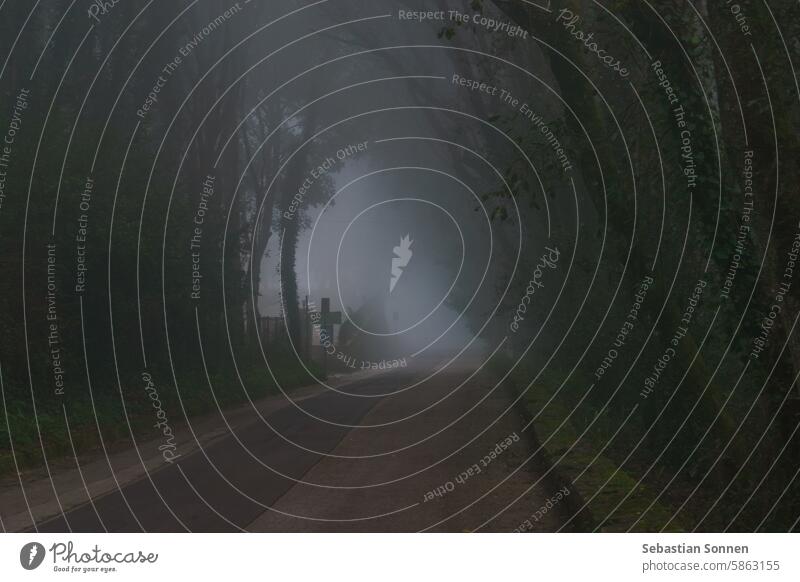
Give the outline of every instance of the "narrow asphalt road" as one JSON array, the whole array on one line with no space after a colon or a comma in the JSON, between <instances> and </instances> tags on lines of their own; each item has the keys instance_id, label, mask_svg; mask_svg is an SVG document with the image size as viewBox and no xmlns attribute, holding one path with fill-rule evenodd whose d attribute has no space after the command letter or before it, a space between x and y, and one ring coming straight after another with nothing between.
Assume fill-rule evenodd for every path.
<instances>
[{"instance_id":1,"label":"narrow asphalt road","mask_svg":"<svg viewBox=\"0 0 800 582\"><path fill-rule=\"evenodd\" d=\"M512 531L528 520L532 530L554 531L562 518L558 507L536 521L530 519L556 491L550 479L527 491L546 469L542 459L527 460L535 444L523 428L524 424L502 387L492 391L492 384L466 369L445 371L411 389L403 389L421 378L420 372L407 369L355 381L343 388L352 396L329 390L265 415L266 423L257 417L179 460L37 526L41 532L230 531Z\"/></svg>"}]
</instances>

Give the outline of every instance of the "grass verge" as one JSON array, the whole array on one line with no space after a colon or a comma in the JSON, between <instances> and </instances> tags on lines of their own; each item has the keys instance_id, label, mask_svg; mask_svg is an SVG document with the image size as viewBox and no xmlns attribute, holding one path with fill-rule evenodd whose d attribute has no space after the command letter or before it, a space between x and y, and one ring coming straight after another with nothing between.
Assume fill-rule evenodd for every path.
<instances>
[{"instance_id":1,"label":"grass verge","mask_svg":"<svg viewBox=\"0 0 800 582\"><path fill-rule=\"evenodd\" d=\"M131 446L131 434L137 441L157 438L161 433L153 424L158 421L152 402L140 378L130 378L122 387L122 401L115 383L103 390L94 387L93 393L70 393L68 398L56 401L38 398L35 411L30 399L6 385L4 389L4 407L0 401L0 476L6 476L15 472L14 454L20 471L43 466L46 454L48 465L73 456L73 447L78 455L99 450L104 442L111 451ZM158 399L172 426L191 418L219 410L226 410L251 400L256 400L281 393L276 382L262 365L242 372L242 380L247 389L246 393L234 374L211 376L212 392L207 378L200 374L180 380L180 391L170 384L157 384ZM301 366L271 362L272 370L284 391L312 384L313 380ZM317 377L323 377L322 371L312 364L308 366ZM292 362L291 358L277 358L276 362Z\"/></svg>"},{"instance_id":2,"label":"grass verge","mask_svg":"<svg viewBox=\"0 0 800 582\"><path fill-rule=\"evenodd\" d=\"M604 426L604 417L597 417L589 430L575 421L575 414L571 415L572 405L554 394L561 383L555 374L542 374L536 382L529 387L530 379L536 376L521 365L505 380L517 395L525 393L520 402L526 415L534 420L534 429L538 439L562 481L578 494L582 501L575 510L581 510L578 518L583 527L611 532L628 531L646 532L659 531L672 518L674 510L655 500L655 494L643 484L638 484L639 478L610 457L605 447L610 436L618 427ZM493 367L499 378L511 367L511 360L497 362ZM664 531L680 532L686 530L676 519Z\"/></svg>"}]
</instances>

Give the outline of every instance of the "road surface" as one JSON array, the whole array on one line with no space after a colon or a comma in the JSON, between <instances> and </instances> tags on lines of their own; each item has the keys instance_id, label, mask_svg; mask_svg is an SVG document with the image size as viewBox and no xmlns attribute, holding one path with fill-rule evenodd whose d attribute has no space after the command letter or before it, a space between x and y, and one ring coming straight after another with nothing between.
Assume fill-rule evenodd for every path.
<instances>
[{"instance_id":1,"label":"road surface","mask_svg":"<svg viewBox=\"0 0 800 582\"><path fill-rule=\"evenodd\" d=\"M536 444L506 392L470 369L448 369L412 388L406 388L425 377L426 371L408 368L359 379L338 389L346 394L323 388L292 405L284 400L258 417L254 412L202 446L172 463L161 463L135 479L36 525L42 532L133 532L318 531L512 531L525 522L532 531L553 531L559 528L566 508L557 505L536 520L531 519L556 492L557 483L551 477L530 488L546 471L545 461L538 456L527 462Z\"/></svg>"}]
</instances>

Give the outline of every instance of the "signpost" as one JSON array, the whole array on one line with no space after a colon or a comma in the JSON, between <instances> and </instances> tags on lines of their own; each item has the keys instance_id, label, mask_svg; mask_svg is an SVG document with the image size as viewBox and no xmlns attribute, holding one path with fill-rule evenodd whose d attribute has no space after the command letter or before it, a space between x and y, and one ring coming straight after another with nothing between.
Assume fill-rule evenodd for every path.
<instances>
[{"instance_id":1,"label":"signpost","mask_svg":"<svg viewBox=\"0 0 800 582\"><path fill-rule=\"evenodd\" d=\"M340 325L342 320L342 312L338 311L334 312L330 312L330 298L321 298L321 320L320 325L322 330L324 330L330 340L333 341L333 325Z\"/></svg>"},{"instance_id":2,"label":"signpost","mask_svg":"<svg viewBox=\"0 0 800 582\"><path fill-rule=\"evenodd\" d=\"M333 346L334 338L334 325L341 325L342 319L342 312L338 311L330 312L330 298L321 298L321 305L320 334L321 344L327 339ZM323 369L325 374L327 374L327 350L323 348Z\"/></svg>"}]
</instances>

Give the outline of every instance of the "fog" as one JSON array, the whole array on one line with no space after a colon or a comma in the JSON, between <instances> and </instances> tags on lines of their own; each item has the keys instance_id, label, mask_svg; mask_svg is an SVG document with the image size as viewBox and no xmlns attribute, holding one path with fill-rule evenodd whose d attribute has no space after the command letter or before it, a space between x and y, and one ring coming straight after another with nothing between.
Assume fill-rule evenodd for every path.
<instances>
[{"instance_id":1,"label":"fog","mask_svg":"<svg viewBox=\"0 0 800 582\"><path fill-rule=\"evenodd\" d=\"M466 77L498 83L535 101L542 112L558 113L558 104L542 90L531 93L532 85L514 69L468 53L437 47L404 49L412 38L417 44L432 43L442 31L442 22L400 23L376 19L363 34L333 30L309 41L317 49L333 55L344 47L373 46L369 54L360 56L358 69L338 61L317 70L291 89L313 96L303 116L312 117L320 137L312 147L305 172L294 181L300 203L322 189L326 192L301 211L303 227L298 235L296 266L298 295L317 307L323 297L330 298L332 311L342 311L350 344L375 348L386 357L398 358L430 350L452 354L464 348L485 350L488 344L480 336L490 326L492 314L504 297L499 281L508 280L519 264L523 237L545 242L556 220L574 213L571 197L558 196L551 206L519 209L508 203L510 220L499 221L495 204L486 203L486 193L506 189L504 158L518 157L506 136L475 115L489 116L479 94L453 80ZM282 316L280 269L282 237L274 235L266 248L258 304L263 315ZM391 292L393 251L405 236L411 238L411 257ZM396 14L397 2L365 2L365 14ZM534 46L517 61L534 68L541 55ZM303 70L302 63L292 63L290 70Z\"/></svg>"}]
</instances>

